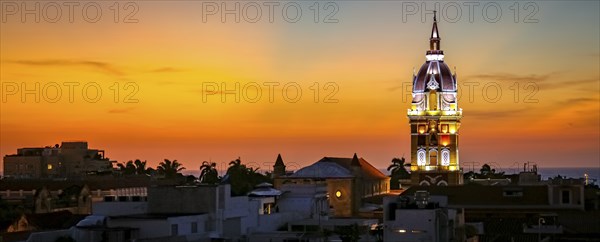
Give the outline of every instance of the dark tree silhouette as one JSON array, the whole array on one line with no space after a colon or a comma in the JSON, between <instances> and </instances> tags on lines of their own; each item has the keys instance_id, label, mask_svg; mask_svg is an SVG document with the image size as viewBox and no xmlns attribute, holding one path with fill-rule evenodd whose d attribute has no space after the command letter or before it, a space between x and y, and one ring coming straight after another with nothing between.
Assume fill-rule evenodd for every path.
<instances>
[{"instance_id":1,"label":"dark tree silhouette","mask_svg":"<svg viewBox=\"0 0 600 242\"><path fill-rule=\"evenodd\" d=\"M133 162L134 161L129 161L125 163L118 163L117 166L123 175L132 175L136 173L136 168Z\"/></svg>"},{"instance_id":2,"label":"dark tree silhouette","mask_svg":"<svg viewBox=\"0 0 600 242\"><path fill-rule=\"evenodd\" d=\"M406 162L404 157L401 158L393 158L391 162L390 166L388 166L387 170L390 171L390 178L391 176L390 187L393 189L397 189L399 186L399 179L409 179L411 174L407 171L406 167L410 167L410 164L405 164L405 161Z\"/></svg>"},{"instance_id":3,"label":"dark tree silhouette","mask_svg":"<svg viewBox=\"0 0 600 242\"><path fill-rule=\"evenodd\" d=\"M173 178L177 176L177 175L181 173L179 172L185 169L185 167L183 167L181 163L180 163L176 160L171 161L167 159L164 159L164 161L160 163L156 170L158 174L163 175L167 178Z\"/></svg>"},{"instance_id":4,"label":"dark tree silhouette","mask_svg":"<svg viewBox=\"0 0 600 242\"><path fill-rule=\"evenodd\" d=\"M228 180L231 185L231 191L232 195L236 196L240 196L245 195L249 192L253 190L256 185L263 182L272 182L271 178L259 173L257 168L248 167L242 163L240 158L237 159L229 163L229 167L227 171Z\"/></svg>"},{"instance_id":5,"label":"dark tree silhouette","mask_svg":"<svg viewBox=\"0 0 600 242\"><path fill-rule=\"evenodd\" d=\"M201 172L199 177L200 183L207 184L214 184L219 182L220 181L216 167L216 163L213 162L211 163L204 161L200 167Z\"/></svg>"}]
</instances>

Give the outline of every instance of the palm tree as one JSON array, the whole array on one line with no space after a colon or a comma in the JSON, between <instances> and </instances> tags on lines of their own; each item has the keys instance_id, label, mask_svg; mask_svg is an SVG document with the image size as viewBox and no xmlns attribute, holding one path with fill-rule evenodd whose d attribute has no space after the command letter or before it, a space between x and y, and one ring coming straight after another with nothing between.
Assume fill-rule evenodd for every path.
<instances>
[{"instance_id":1,"label":"palm tree","mask_svg":"<svg viewBox=\"0 0 600 242\"><path fill-rule=\"evenodd\" d=\"M200 173L199 179L201 183L209 184L213 184L219 182L218 172L216 168L216 163L213 162L211 163L204 161L200 167L201 172Z\"/></svg>"},{"instance_id":2,"label":"palm tree","mask_svg":"<svg viewBox=\"0 0 600 242\"><path fill-rule=\"evenodd\" d=\"M257 172L260 169L256 168L248 167L241 163L241 159L238 157L237 159L230 162L229 167L227 171L227 175L229 178L229 182L231 185L231 192L233 196L245 195L249 192L253 190L255 185L264 182L272 182L270 178L264 175Z\"/></svg>"},{"instance_id":3,"label":"palm tree","mask_svg":"<svg viewBox=\"0 0 600 242\"><path fill-rule=\"evenodd\" d=\"M139 175L143 174L147 174L148 172L147 168L146 167L147 161L142 161L138 159L136 159L133 163L135 167L135 173Z\"/></svg>"},{"instance_id":4,"label":"palm tree","mask_svg":"<svg viewBox=\"0 0 600 242\"><path fill-rule=\"evenodd\" d=\"M410 178L410 174L406 169L406 167L410 167L410 164L405 164L405 161L406 162L404 157L400 158L393 158L390 165L386 170L391 171L391 176L390 174L391 179L390 184L391 188L398 188L399 186L399 179L406 179Z\"/></svg>"},{"instance_id":5,"label":"palm tree","mask_svg":"<svg viewBox=\"0 0 600 242\"><path fill-rule=\"evenodd\" d=\"M164 161L160 163L158 167L157 168L157 172L162 175L163 175L167 178L172 178L176 176L181 171L185 169L185 167L183 167L181 163L180 163L176 160L171 161L167 159L164 159Z\"/></svg>"},{"instance_id":6,"label":"palm tree","mask_svg":"<svg viewBox=\"0 0 600 242\"><path fill-rule=\"evenodd\" d=\"M133 162L134 161L129 161L125 163L118 163L117 166L120 171L125 175L131 175L136 173L136 167Z\"/></svg>"},{"instance_id":7,"label":"palm tree","mask_svg":"<svg viewBox=\"0 0 600 242\"><path fill-rule=\"evenodd\" d=\"M229 162L229 166L228 171L231 170L237 170L243 167L244 169L245 167L246 166L241 164L241 159L239 156L237 159Z\"/></svg>"},{"instance_id":8,"label":"palm tree","mask_svg":"<svg viewBox=\"0 0 600 242\"><path fill-rule=\"evenodd\" d=\"M393 163L386 169L389 171L391 171L391 174L399 174L402 178L406 178L410 176L410 174L406 169L406 167L410 167L412 165L408 164L405 164L405 161L406 162L404 157L400 158L393 158L391 162Z\"/></svg>"}]
</instances>

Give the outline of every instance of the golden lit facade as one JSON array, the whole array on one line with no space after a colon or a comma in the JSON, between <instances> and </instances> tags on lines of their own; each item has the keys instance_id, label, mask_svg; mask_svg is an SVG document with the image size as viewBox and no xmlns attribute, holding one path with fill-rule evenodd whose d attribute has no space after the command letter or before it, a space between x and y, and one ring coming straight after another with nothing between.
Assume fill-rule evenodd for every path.
<instances>
[{"instance_id":1,"label":"golden lit facade","mask_svg":"<svg viewBox=\"0 0 600 242\"><path fill-rule=\"evenodd\" d=\"M459 130L462 111L458 106L457 99L457 87L456 76L444 62L444 54L440 47L440 39L435 15L430 41L430 48L426 54L426 60L417 73L413 74L412 104L408 112L408 116L411 128L411 179L413 184L426 185L451 185L462 184L462 175L459 162Z\"/></svg>"}]
</instances>

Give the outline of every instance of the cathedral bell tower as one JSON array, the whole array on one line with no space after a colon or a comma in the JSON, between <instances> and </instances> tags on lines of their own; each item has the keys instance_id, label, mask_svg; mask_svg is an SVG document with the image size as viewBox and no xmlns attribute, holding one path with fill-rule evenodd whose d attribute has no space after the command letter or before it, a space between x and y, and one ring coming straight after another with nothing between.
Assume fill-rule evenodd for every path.
<instances>
[{"instance_id":1,"label":"cathedral bell tower","mask_svg":"<svg viewBox=\"0 0 600 242\"><path fill-rule=\"evenodd\" d=\"M462 184L462 173L459 163L459 145L458 141L460 122L463 110L458 108L457 99L457 86L456 75L452 73L444 61L444 54L440 47L440 41L435 10L430 42L430 48L426 53L426 60L417 73L413 74L412 100L411 107L408 111L408 115L411 133L411 180L413 185L429 185L433 186Z\"/></svg>"}]
</instances>

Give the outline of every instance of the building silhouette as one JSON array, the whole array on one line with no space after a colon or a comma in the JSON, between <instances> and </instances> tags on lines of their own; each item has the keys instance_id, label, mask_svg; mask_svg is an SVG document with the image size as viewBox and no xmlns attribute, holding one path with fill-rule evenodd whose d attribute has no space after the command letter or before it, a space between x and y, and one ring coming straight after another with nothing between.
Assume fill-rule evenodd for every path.
<instances>
[{"instance_id":1,"label":"building silhouette","mask_svg":"<svg viewBox=\"0 0 600 242\"><path fill-rule=\"evenodd\" d=\"M88 149L88 142L62 142L60 146L56 145L52 147L21 148L17 150L17 154L4 156L4 176L12 178L59 178L83 176L92 173L112 172L112 162L104 156L104 150Z\"/></svg>"}]
</instances>

